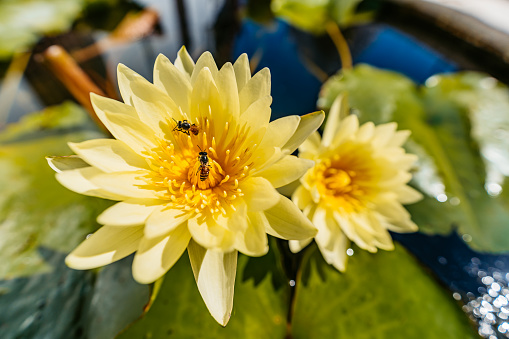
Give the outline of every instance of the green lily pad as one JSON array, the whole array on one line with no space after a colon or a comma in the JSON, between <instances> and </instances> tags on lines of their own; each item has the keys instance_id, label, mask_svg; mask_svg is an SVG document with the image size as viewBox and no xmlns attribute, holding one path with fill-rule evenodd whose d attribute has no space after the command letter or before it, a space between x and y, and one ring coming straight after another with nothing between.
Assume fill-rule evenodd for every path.
<instances>
[{"instance_id":1,"label":"green lily pad","mask_svg":"<svg viewBox=\"0 0 509 339\"><path fill-rule=\"evenodd\" d=\"M206 308L198 291L187 255L184 255L166 275L159 291L157 298L145 316L139 321L135 323L120 335L118 339L137 338L266 338L284 338L286 331L286 323L289 298L289 288L282 274L282 268L277 266L275 254L272 249L267 255L259 258L253 258L240 255L238 262L233 311L228 325L224 328L217 324Z\"/></svg>"},{"instance_id":2,"label":"green lily pad","mask_svg":"<svg viewBox=\"0 0 509 339\"><path fill-rule=\"evenodd\" d=\"M111 205L109 201L83 196L67 190L56 181L53 170L49 167L45 159L46 155L66 155L72 153L68 147L66 142L77 142L102 136L99 132L88 129L90 123L82 108L74 104L67 104L52 108L27 118L0 134L0 186L2 190L0 197L0 261L4 264L0 265L0 279L19 277L48 270L37 250L42 246L65 253L71 250L99 226L94 220L101 211ZM43 123L47 117L57 117L59 110L63 115L59 118L52 119L52 125L48 127Z\"/></svg>"},{"instance_id":3,"label":"green lily pad","mask_svg":"<svg viewBox=\"0 0 509 339\"><path fill-rule=\"evenodd\" d=\"M328 108L337 95L347 92L352 111L358 114L362 122L372 121L378 124L396 120L400 129L409 129L413 133L406 146L409 152L417 154L419 159L411 184L422 191L426 197L420 202L406 206L421 231L432 234L448 234L454 230L458 231L473 249L485 252L509 252L509 216L508 191L502 189L506 177L509 173L509 157L508 138L503 136L509 132L509 96L508 89L485 75L471 72L445 76L435 76L427 82L428 86L419 89L411 80L398 73L380 70L366 65L360 65L333 77L324 85L318 105Z\"/></svg>"},{"instance_id":4,"label":"green lily pad","mask_svg":"<svg viewBox=\"0 0 509 339\"><path fill-rule=\"evenodd\" d=\"M385 338L389 339L406 338L478 338L477 334L450 293L445 292L429 274L416 261L404 248L397 244L395 250L390 252L382 251L376 254L372 254L354 247L355 253L350 259L346 273L340 273L324 261L316 246L311 247L301 266L301 270L296 286L294 311L292 321L292 339L304 338L308 339L317 338Z\"/></svg>"},{"instance_id":5,"label":"green lily pad","mask_svg":"<svg viewBox=\"0 0 509 339\"><path fill-rule=\"evenodd\" d=\"M282 17L293 25L299 28L313 33L320 34L325 32L327 22L332 21L341 26L347 25L352 21L356 7L361 0L272 0L271 7L276 16Z\"/></svg>"},{"instance_id":6,"label":"green lily pad","mask_svg":"<svg viewBox=\"0 0 509 339\"><path fill-rule=\"evenodd\" d=\"M0 312L1 334L3 338L71 338L110 339L141 315L148 300L149 289L147 285L140 285L133 280L131 273L132 256L107 266L98 272L73 270L67 267L64 262L65 254L42 248L38 251L44 259L52 268L51 272L22 278L0 281L0 290L4 291L0 296L0 308L9 312Z\"/></svg>"}]
</instances>

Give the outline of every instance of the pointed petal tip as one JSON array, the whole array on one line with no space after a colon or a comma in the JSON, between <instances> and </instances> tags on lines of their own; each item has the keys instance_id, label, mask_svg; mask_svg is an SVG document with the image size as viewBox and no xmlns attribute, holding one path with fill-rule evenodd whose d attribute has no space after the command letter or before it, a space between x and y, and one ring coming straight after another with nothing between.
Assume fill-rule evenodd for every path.
<instances>
[{"instance_id":1,"label":"pointed petal tip","mask_svg":"<svg viewBox=\"0 0 509 339\"><path fill-rule=\"evenodd\" d=\"M231 312L229 312L225 314L219 314L215 315L211 313L211 314L218 324L219 324L223 327L226 327L231 317Z\"/></svg>"}]
</instances>

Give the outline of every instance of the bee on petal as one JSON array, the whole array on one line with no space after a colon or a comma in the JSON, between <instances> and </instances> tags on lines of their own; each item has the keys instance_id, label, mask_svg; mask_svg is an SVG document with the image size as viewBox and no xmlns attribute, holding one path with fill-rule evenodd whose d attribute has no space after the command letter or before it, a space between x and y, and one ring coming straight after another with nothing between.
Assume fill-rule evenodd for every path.
<instances>
[{"instance_id":1,"label":"bee on petal","mask_svg":"<svg viewBox=\"0 0 509 339\"><path fill-rule=\"evenodd\" d=\"M193 123L192 125L188 120L184 120L178 121L173 118L172 118L175 122L176 124L172 131L177 131L190 135L190 131L193 135L197 135L199 131L199 129L197 125Z\"/></svg>"},{"instance_id":2,"label":"bee on petal","mask_svg":"<svg viewBox=\"0 0 509 339\"><path fill-rule=\"evenodd\" d=\"M199 162L200 160L200 165L196 174L200 173L200 181L204 181L208 178L210 170L210 166L209 161L208 154L206 151L202 151L200 147L198 146L200 150L198 158Z\"/></svg>"}]
</instances>

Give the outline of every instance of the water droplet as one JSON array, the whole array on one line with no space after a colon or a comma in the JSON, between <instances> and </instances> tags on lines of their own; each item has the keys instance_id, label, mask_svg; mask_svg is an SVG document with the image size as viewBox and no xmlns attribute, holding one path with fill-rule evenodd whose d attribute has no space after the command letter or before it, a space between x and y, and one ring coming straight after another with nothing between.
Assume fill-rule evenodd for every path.
<instances>
[{"instance_id":1,"label":"water droplet","mask_svg":"<svg viewBox=\"0 0 509 339\"><path fill-rule=\"evenodd\" d=\"M461 295L459 293L455 292L453 294L453 298L458 301L461 300Z\"/></svg>"},{"instance_id":2,"label":"water droplet","mask_svg":"<svg viewBox=\"0 0 509 339\"><path fill-rule=\"evenodd\" d=\"M346 252L348 256L352 256L354 254L354 250L350 248L346 250Z\"/></svg>"},{"instance_id":3,"label":"water droplet","mask_svg":"<svg viewBox=\"0 0 509 339\"><path fill-rule=\"evenodd\" d=\"M448 198L446 194L440 194L436 196L436 199L440 202L446 202Z\"/></svg>"},{"instance_id":4,"label":"water droplet","mask_svg":"<svg viewBox=\"0 0 509 339\"><path fill-rule=\"evenodd\" d=\"M451 197L449 201L451 205L456 206L460 204L460 199L456 197Z\"/></svg>"},{"instance_id":5,"label":"water droplet","mask_svg":"<svg viewBox=\"0 0 509 339\"><path fill-rule=\"evenodd\" d=\"M290 280L289 283L290 286L293 287L294 287L296 283L295 280Z\"/></svg>"},{"instance_id":6,"label":"water droplet","mask_svg":"<svg viewBox=\"0 0 509 339\"><path fill-rule=\"evenodd\" d=\"M438 256L438 262L442 265L446 265L448 261L447 260L445 257L440 256L439 258Z\"/></svg>"},{"instance_id":7,"label":"water droplet","mask_svg":"<svg viewBox=\"0 0 509 339\"><path fill-rule=\"evenodd\" d=\"M472 240L472 236L468 234L464 234L462 237L463 241L467 242L471 242Z\"/></svg>"},{"instance_id":8,"label":"water droplet","mask_svg":"<svg viewBox=\"0 0 509 339\"><path fill-rule=\"evenodd\" d=\"M430 88L435 86L438 85L439 81L439 77L437 76L430 76L425 82L425 86Z\"/></svg>"},{"instance_id":9,"label":"water droplet","mask_svg":"<svg viewBox=\"0 0 509 339\"><path fill-rule=\"evenodd\" d=\"M497 196L501 194L502 190L502 186L497 183L493 183L487 183L485 186L485 188L487 192L490 196Z\"/></svg>"}]
</instances>

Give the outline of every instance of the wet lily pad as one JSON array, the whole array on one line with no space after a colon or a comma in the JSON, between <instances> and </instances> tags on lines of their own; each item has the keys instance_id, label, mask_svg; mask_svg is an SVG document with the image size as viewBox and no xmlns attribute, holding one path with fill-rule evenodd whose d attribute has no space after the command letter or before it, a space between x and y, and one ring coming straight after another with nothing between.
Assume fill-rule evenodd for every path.
<instances>
[{"instance_id":1,"label":"wet lily pad","mask_svg":"<svg viewBox=\"0 0 509 339\"><path fill-rule=\"evenodd\" d=\"M324 85L319 104L327 109L337 94L348 92L352 112L358 114L362 122L373 121L377 124L392 121L398 122L399 128L412 130L412 136L406 146L410 152L417 154L419 158L412 184L425 194L425 200L407 207L421 231L432 234L448 234L456 229L473 249L485 252L504 252L509 250L509 209L507 190L502 189L506 177L509 173L507 140L504 136L509 132L509 96L508 89L485 75L471 72L445 76L436 76L427 81L427 86L419 88L409 79L398 73L380 70L366 65L359 65L353 69L334 76Z\"/></svg>"},{"instance_id":2,"label":"wet lily pad","mask_svg":"<svg viewBox=\"0 0 509 339\"><path fill-rule=\"evenodd\" d=\"M394 251L372 254L354 247L355 254L350 258L346 273L340 273L325 262L314 245L303 261L296 287L294 311L292 321L292 338L381 338L478 338L477 334L450 293L445 292L436 282L416 261L404 248L397 244Z\"/></svg>"},{"instance_id":3,"label":"wet lily pad","mask_svg":"<svg viewBox=\"0 0 509 339\"><path fill-rule=\"evenodd\" d=\"M3 292L0 296L0 308L9 311L0 313L1 333L2 338L41 338L110 339L142 314L144 306L148 300L149 286L137 284L131 276L131 268L132 258L127 258L106 267L98 272L72 270L64 264L65 254L42 248L38 250L46 263L52 267L52 272L9 280L0 281L0 288Z\"/></svg>"},{"instance_id":4,"label":"wet lily pad","mask_svg":"<svg viewBox=\"0 0 509 339\"><path fill-rule=\"evenodd\" d=\"M46 271L48 268L38 253L38 248L42 246L66 253L73 249L88 234L99 227L95 220L99 213L112 203L101 199L83 196L67 190L56 181L53 170L49 167L45 159L47 155L64 155L72 153L66 143L100 137L101 133L88 129L90 122L82 108L73 104L66 104L31 116L0 134L0 185L2 192L0 199L0 261L4 264L0 265L0 279L11 278ZM48 117L52 117L50 126L44 125ZM63 114L57 118L59 111Z\"/></svg>"}]
</instances>

